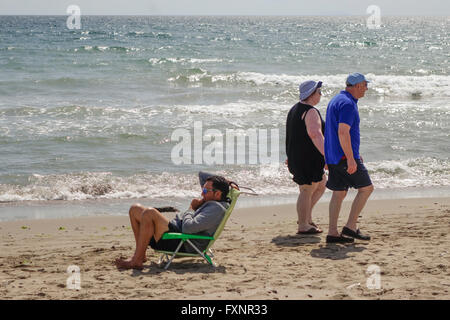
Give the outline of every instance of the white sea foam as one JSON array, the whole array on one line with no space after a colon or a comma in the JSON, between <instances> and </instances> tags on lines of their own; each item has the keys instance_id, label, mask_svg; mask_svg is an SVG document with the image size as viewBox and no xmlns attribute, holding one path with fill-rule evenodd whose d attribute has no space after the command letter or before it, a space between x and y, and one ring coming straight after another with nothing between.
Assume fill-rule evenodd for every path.
<instances>
[{"instance_id":1,"label":"white sea foam","mask_svg":"<svg viewBox=\"0 0 450 320\"><path fill-rule=\"evenodd\" d=\"M286 109L286 105L283 105L276 102L268 101L257 103L250 101L241 100L241 101L232 102L219 105L178 105L172 106L171 111L174 115L178 115L182 117L191 114L201 115L206 113L211 114L211 113L221 117L225 120L227 119L222 117L224 117L232 115L234 117L229 121L235 121L241 116L250 116L251 114L264 112L273 116L279 114L285 116Z\"/></svg>"},{"instance_id":2,"label":"white sea foam","mask_svg":"<svg viewBox=\"0 0 450 320\"><path fill-rule=\"evenodd\" d=\"M29 184L22 186L16 185L0 184L0 202L11 202L37 200L73 200L106 199L150 198L163 198L169 195L174 197L189 198L199 196L199 184L195 173L172 173L168 172L141 174L125 177L116 176L108 172L92 172L57 175L33 175L29 177ZM376 189L388 189L450 186L450 161L432 158L415 158L403 160L394 160L365 163ZM239 184L253 188L256 192L267 195L293 195L298 193L298 187L293 181L284 163L277 165L252 165L223 169L214 173L226 176Z\"/></svg>"},{"instance_id":3,"label":"white sea foam","mask_svg":"<svg viewBox=\"0 0 450 320\"><path fill-rule=\"evenodd\" d=\"M172 63L176 64L177 63L183 65L193 64L214 63L220 63L225 61L228 62L233 62L233 60L225 60L221 58L181 58L170 57L166 58L150 58L148 61L153 65L159 65L168 63Z\"/></svg>"},{"instance_id":4,"label":"white sea foam","mask_svg":"<svg viewBox=\"0 0 450 320\"><path fill-rule=\"evenodd\" d=\"M343 89L345 85L346 74L326 75L315 74L307 75L267 74L252 72L239 72L227 74L212 74L204 69L202 73L188 76L182 75L170 78L169 81L173 82L185 80L192 82L200 82L209 81L212 83L218 83L222 85L236 84L247 84L259 86L269 86L285 88L297 88L299 84L307 80L323 81L323 90L327 90L335 92ZM412 98L431 97L450 97L450 76L444 75L427 75L428 71L421 69L417 72L425 75L418 76L396 75L381 75L367 74L366 78L370 81L368 95L372 95L384 97L408 97Z\"/></svg>"},{"instance_id":5,"label":"white sea foam","mask_svg":"<svg viewBox=\"0 0 450 320\"><path fill-rule=\"evenodd\" d=\"M427 97L431 96L444 97L450 97L450 76L440 75L414 76L386 75L381 75L367 74L366 78L371 81L368 88L374 91L376 95L389 96L418 96ZM343 74L333 75L313 75L297 76L282 74L265 74L250 72L238 72L236 78L242 81L251 82L257 85L269 85L296 86L302 82L311 79L323 81L324 89L328 88L338 90L344 87L345 81L347 75ZM426 73L423 69L421 73Z\"/></svg>"}]
</instances>

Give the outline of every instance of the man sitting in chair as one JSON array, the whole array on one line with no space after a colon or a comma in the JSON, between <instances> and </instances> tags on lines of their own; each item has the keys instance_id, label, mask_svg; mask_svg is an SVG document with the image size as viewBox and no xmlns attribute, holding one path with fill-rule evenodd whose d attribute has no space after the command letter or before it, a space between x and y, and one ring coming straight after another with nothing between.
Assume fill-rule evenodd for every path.
<instances>
[{"instance_id":1,"label":"man sitting in chair","mask_svg":"<svg viewBox=\"0 0 450 320\"><path fill-rule=\"evenodd\" d=\"M142 269L145 261L145 256L148 244L155 250L170 251L175 251L181 240L174 239L160 240L162 236L165 232L174 232L212 236L220 224L229 205L227 197L229 190L229 181L220 176L214 176L200 171L199 176L202 189L202 198L196 198L192 200L189 209L183 213L178 213L175 218L169 221L161 212L154 208L146 208L138 204L132 205L129 211L129 215L136 243L136 249L134 254L129 260L116 259L115 263L118 268L127 269ZM210 240L191 240L201 251L205 250ZM185 242L179 251L191 253L197 251Z\"/></svg>"}]
</instances>

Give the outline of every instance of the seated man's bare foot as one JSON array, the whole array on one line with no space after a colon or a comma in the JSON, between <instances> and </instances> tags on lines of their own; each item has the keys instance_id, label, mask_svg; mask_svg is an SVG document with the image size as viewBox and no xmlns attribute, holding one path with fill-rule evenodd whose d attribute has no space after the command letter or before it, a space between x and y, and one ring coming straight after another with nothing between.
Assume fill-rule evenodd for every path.
<instances>
[{"instance_id":1,"label":"seated man's bare foot","mask_svg":"<svg viewBox=\"0 0 450 320\"><path fill-rule=\"evenodd\" d=\"M131 260L116 259L115 262L115 264L118 268L123 269L132 269L141 270L143 269L143 265L141 264L139 264L134 261L130 259Z\"/></svg>"},{"instance_id":2,"label":"seated man's bare foot","mask_svg":"<svg viewBox=\"0 0 450 320\"><path fill-rule=\"evenodd\" d=\"M147 262L148 260L145 256L143 259L143 263ZM135 256L134 256L129 260L134 260L135 258Z\"/></svg>"}]
</instances>

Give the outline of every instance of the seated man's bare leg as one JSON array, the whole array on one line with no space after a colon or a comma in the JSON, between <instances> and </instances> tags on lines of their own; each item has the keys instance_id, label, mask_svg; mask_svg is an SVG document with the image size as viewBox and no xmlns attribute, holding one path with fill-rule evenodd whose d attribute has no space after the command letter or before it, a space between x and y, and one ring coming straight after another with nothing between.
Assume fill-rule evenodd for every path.
<instances>
[{"instance_id":1,"label":"seated man's bare leg","mask_svg":"<svg viewBox=\"0 0 450 320\"><path fill-rule=\"evenodd\" d=\"M140 221L139 236L137 241L137 245L136 250L134 255L131 259L127 260L117 259L116 264L119 268L132 269L142 269L143 261L144 263L145 253L149 243L152 236L154 236L155 240L159 241L163 233L169 230L168 226L169 220L164 216L156 209L151 208L143 211L142 216Z\"/></svg>"},{"instance_id":2,"label":"seated man's bare leg","mask_svg":"<svg viewBox=\"0 0 450 320\"><path fill-rule=\"evenodd\" d=\"M142 214L147 208L138 203L132 205L129 210L129 216L132 229L134 234L135 240L135 246L137 247L139 237L139 233L142 215ZM144 262L148 261L146 260L148 259L144 258Z\"/></svg>"},{"instance_id":3,"label":"seated man's bare leg","mask_svg":"<svg viewBox=\"0 0 450 320\"><path fill-rule=\"evenodd\" d=\"M129 216L132 229L135 237L136 245L137 245L138 240L139 236L139 232L142 214L146 209L145 207L139 204L134 204L130 207L129 212Z\"/></svg>"}]
</instances>

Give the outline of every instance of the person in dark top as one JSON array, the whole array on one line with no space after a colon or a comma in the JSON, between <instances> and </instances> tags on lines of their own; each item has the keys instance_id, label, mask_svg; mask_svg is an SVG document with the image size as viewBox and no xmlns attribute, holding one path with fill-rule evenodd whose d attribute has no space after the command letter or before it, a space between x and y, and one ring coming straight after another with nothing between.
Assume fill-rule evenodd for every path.
<instances>
[{"instance_id":1,"label":"person in dark top","mask_svg":"<svg viewBox=\"0 0 450 320\"><path fill-rule=\"evenodd\" d=\"M293 181L299 185L300 193L297 202L298 226L298 234L311 234L323 232L312 220L312 210L325 191L326 177L324 171L325 164L324 157L324 122L318 109L314 107L320 102L322 82L307 81L300 84L300 101L291 108L287 116L286 131L286 142L287 164L290 172L293 176Z\"/></svg>"}]
</instances>

